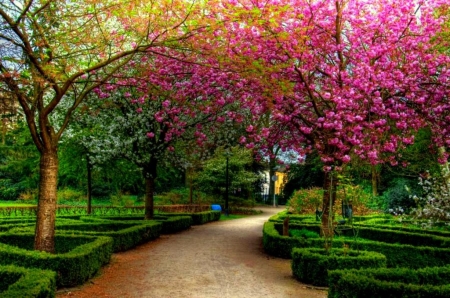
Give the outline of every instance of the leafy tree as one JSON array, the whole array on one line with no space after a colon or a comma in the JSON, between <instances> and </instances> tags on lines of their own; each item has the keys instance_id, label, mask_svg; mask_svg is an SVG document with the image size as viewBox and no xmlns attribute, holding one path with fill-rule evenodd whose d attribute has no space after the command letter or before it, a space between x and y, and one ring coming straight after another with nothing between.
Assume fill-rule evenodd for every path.
<instances>
[{"instance_id":1,"label":"leafy tree","mask_svg":"<svg viewBox=\"0 0 450 298\"><path fill-rule=\"evenodd\" d=\"M142 1L103 1L99 2L87 1L1 1L0 6L0 41L1 45L0 76L0 90L16 97L24 113L33 141L40 154L40 169L39 198L34 249L50 252L54 251L55 216L58 161L57 149L59 141L69 122L74 111L92 90L101 85L139 53L147 52L154 47L170 47L179 46L182 41L192 36L196 26L201 27L201 17L203 10L198 6L182 0ZM61 109L63 121L59 124L51 119L57 108ZM199 21L195 21L192 17L200 17Z\"/></svg>"},{"instance_id":2,"label":"leafy tree","mask_svg":"<svg viewBox=\"0 0 450 298\"><path fill-rule=\"evenodd\" d=\"M196 178L196 184L199 185L199 189L205 193L220 197L225 195L226 185L226 179L227 155L228 157L229 185L229 190L234 196L246 200L251 199L254 188L254 184L261 178L259 173L255 173L252 169L253 160L253 156L250 150L238 147L234 147L230 149L218 148L215 153L213 158L208 160L203 164L203 168Z\"/></svg>"},{"instance_id":3,"label":"leafy tree","mask_svg":"<svg viewBox=\"0 0 450 298\"><path fill-rule=\"evenodd\" d=\"M343 166L356 157L373 164L386 163L397 164L397 152L414 142L414 136L418 129L429 126L433 132L433 139L436 144L443 145L449 143L448 119L449 57L434 50L441 40L433 39L446 18L434 13L444 2L439 0L422 2L418 5L413 1L397 0L312 1L306 0L291 1L281 8L276 0L255 4L245 1L239 2L237 10L243 21L238 27L228 23L227 31L233 55L237 55L236 61L246 61L251 75L259 74L261 82L268 86L270 107L274 120L287 126L286 133L292 141L284 146L297 150L302 157L315 149L320 156L325 169L322 227L326 233L331 233L329 213L330 200L334 202L337 180L334 171L341 171Z\"/></svg>"}]
</instances>

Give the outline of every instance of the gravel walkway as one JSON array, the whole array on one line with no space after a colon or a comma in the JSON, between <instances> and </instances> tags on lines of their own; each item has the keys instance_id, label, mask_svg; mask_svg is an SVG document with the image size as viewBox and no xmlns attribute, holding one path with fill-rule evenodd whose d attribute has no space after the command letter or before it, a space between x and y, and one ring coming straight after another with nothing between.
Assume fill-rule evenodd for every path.
<instances>
[{"instance_id":1,"label":"gravel walkway","mask_svg":"<svg viewBox=\"0 0 450 298\"><path fill-rule=\"evenodd\" d=\"M176 234L162 236L158 239L123 253L114 254L111 263L103 268L100 275L79 288L65 289L58 291L57 297L128 297L214 298L305 297L326 297L326 291L312 289L293 279L290 267L290 261L271 257L264 253L262 247L262 225L273 214L282 211L282 208L263 207L263 214L234 220L215 222L200 226L194 226L190 229Z\"/></svg>"}]
</instances>

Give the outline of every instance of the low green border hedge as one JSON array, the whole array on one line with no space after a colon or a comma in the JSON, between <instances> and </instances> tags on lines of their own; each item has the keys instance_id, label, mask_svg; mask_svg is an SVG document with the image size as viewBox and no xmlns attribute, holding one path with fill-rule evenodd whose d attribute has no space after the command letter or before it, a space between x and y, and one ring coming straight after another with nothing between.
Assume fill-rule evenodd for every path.
<instances>
[{"instance_id":1,"label":"low green border hedge","mask_svg":"<svg viewBox=\"0 0 450 298\"><path fill-rule=\"evenodd\" d=\"M163 213L159 215L166 216L184 216L188 215L192 217L193 223L191 224L196 225L200 225L208 223L213 221L217 221L220 219L221 213L222 212L218 211L210 210L212 211L208 211L193 213Z\"/></svg>"},{"instance_id":2,"label":"low green border hedge","mask_svg":"<svg viewBox=\"0 0 450 298\"><path fill-rule=\"evenodd\" d=\"M354 249L380 252L387 257L387 267L406 267L415 269L420 268L434 266L444 266L450 263L450 248L439 248L424 246L417 246L387 243L367 240L361 241L351 241L337 238L332 241L333 247L342 248L345 244ZM313 247L322 248L324 244L324 239L306 239L281 236L275 227L276 223L272 222L265 222L263 229L263 246L266 252L274 256L284 258L291 258L291 252L294 247ZM308 225L301 225L307 229Z\"/></svg>"},{"instance_id":3,"label":"low green border hedge","mask_svg":"<svg viewBox=\"0 0 450 298\"><path fill-rule=\"evenodd\" d=\"M328 286L328 270L343 269L378 268L386 267L386 257L379 253L375 252L338 249L332 249L328 252L323 248L294 248L292 251L292 261L291 266L294 277L303 282L317 286Z\"/></svg>"},{"instance_id":4,"label":"low green border hedge","mask_svg":"<svg viewBox=\"0 0 450 298\"><path fill-rule=\"evenodd\" d=\"M405 268L393 268L350 270L337 270L329 271L329 288L328 297L335 298L380 298L378 297L389 298L405 297L414 298L445 298L450 297L450 266L443 267L429 267L416 270L412 270Z\"/></svg>"},{"instance_id":5,"label":"low green border hedge","mask_svg":"<svg viewBox=\"0 0 450 298\"><path fill-rule=\"evenodd\" d=\"M56 233L78 235L101 236L110 236L113 240L112 248L114 252L126 251L138 245L150 241L159 237L163 226L161 222L153 221L111 221L98 221L78 223L70 224L71 223L57 225L56 229Z\"/></svg>"},{"instance_id":6,"label":"low green border hedge","mask_svg":"<svg viewBox=\"0 0 450 298\"><path fill-rule=\"evenodd\" d=\"M192 216L188 215L180 216L169 216L155 215L153 221L162 222L162 228L161 233L166 234L175 233L190 228L192 225L193 219L192 221ZM94 217L88 216L80 218L85 221L95 221L97 222L102 220L111 221L121 221L125 222L134 221L138 222L139 221L144 222L144 216L129 215L124 216L99 216L101 217L92 216Z\"/></svg>"},{"instance_id":7,"label":"low green border hedge","mask_svg":"<svg viewBox=\"0 0 450 298\"><path fill-rule=\"evenodd\" d=\"M20 267L10 265L8 266L0 266L0 296L5 298L30 297L50 298L55 297L56 285L56 272L48 270L33 269Z\"/></svg>"},{"instance_id":8,"label":"low green border hedge","mask_svg":"<svg viewBox=\"0 0 450 298\"><path fill-rule=\"evenodd\" d=\"M21 242L20 247L30 247L34 242L34 233L22 234L18 234L0 233L0 264L9 265L11 264L28 268L37 268L51 270L57 272L57 286L64 287L79 285L83 283L94 275L98 271L100 267L109 262L111 257L113 240L109 237L98 237L75 235L55 235L55 241L56 245L65 245L70 242L76 242L81 244L65 253L54 254L28 249L20 248L16 245L8 244L4 242L9 242L14 243L14 241Z\"/></svg>"}]
</instances>

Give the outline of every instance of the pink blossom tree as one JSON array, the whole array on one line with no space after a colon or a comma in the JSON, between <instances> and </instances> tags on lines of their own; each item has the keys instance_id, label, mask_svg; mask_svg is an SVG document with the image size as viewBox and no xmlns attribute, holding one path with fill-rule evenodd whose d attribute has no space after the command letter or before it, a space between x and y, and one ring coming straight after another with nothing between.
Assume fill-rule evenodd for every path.
<instances>
[{"instance_id":1,"label":"pink blossom tree","mask_svg":"<svg viewBox=\"0 0 450 298\"><path fill-rule=\"evenodd\" d=\"M261 82L267 86L265 108L271 110L272 120L286 127L283 141L279 141L280 146L295 149L301 156L316 149L324 163L325 174L322 225L325 233L332 234L330 212L333 203L337 179L332 175L353 158L358 157L374 165L386 162L397 164L396 155L399 149L414 143L414 133L421 127L429 126L433 130L436 144L450 147L449 121L448 117L450 64L449 57L436 51L436 46L443 40L436 37L446 19L446 15L435 13L446 1L373 0L327 1L301 0L283 1L274 0L266 2L236 1L224 6L233 8L240 13L227 15L227 34L232 55L238 56L234 61L247 61L248 74L261 77ZM447 159L445 152L441 158Z\"/></svg>"},{"instance_id":2,"label":"pink blossom tree","mask_svg":"<svg viewBox=\"0 0 450 298\"><path fill-rule=\"evenodd\" d=\"M188 54L182 51L160 49L153 51L152 56L144 56L140 59L131 63L104 85L96 89L97 99L103 100L103 106L95 120L107 124L104 138L95 140L97 151L95 155L105 158L119 156L127 159L141 168L145 183L145 219L153 218L153 195L158 163L169 156L176 154L175 149L177 142L185 140L195 140L195 144L190 145L200 148L211 141L212 134L222 126L242 122L245 112L236 98L246 96L245 88L238 88L248 83L237 74L223 71L211 65L215 63L214 58L205 60L203 56Z\"/></svg>"}]
</instances>

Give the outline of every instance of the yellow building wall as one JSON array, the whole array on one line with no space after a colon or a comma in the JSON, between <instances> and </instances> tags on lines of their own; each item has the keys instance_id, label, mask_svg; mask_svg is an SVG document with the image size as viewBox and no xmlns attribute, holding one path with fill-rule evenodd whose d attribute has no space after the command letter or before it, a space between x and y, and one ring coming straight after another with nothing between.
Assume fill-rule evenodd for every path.
<instances>
[{"instance_id":1,"label":"yellow building wall","mask_svg":"<svg viewBox=\"0 0 450 298\"><path fill-rule=\"evenodd\" d=\"M277 181L275 181L275 194L278 195L280 194L282 189L284 186L284 180L286 176L286 173L279 172L275 172L275 174L277 177Z\"/></svg>"}]
</instances>

